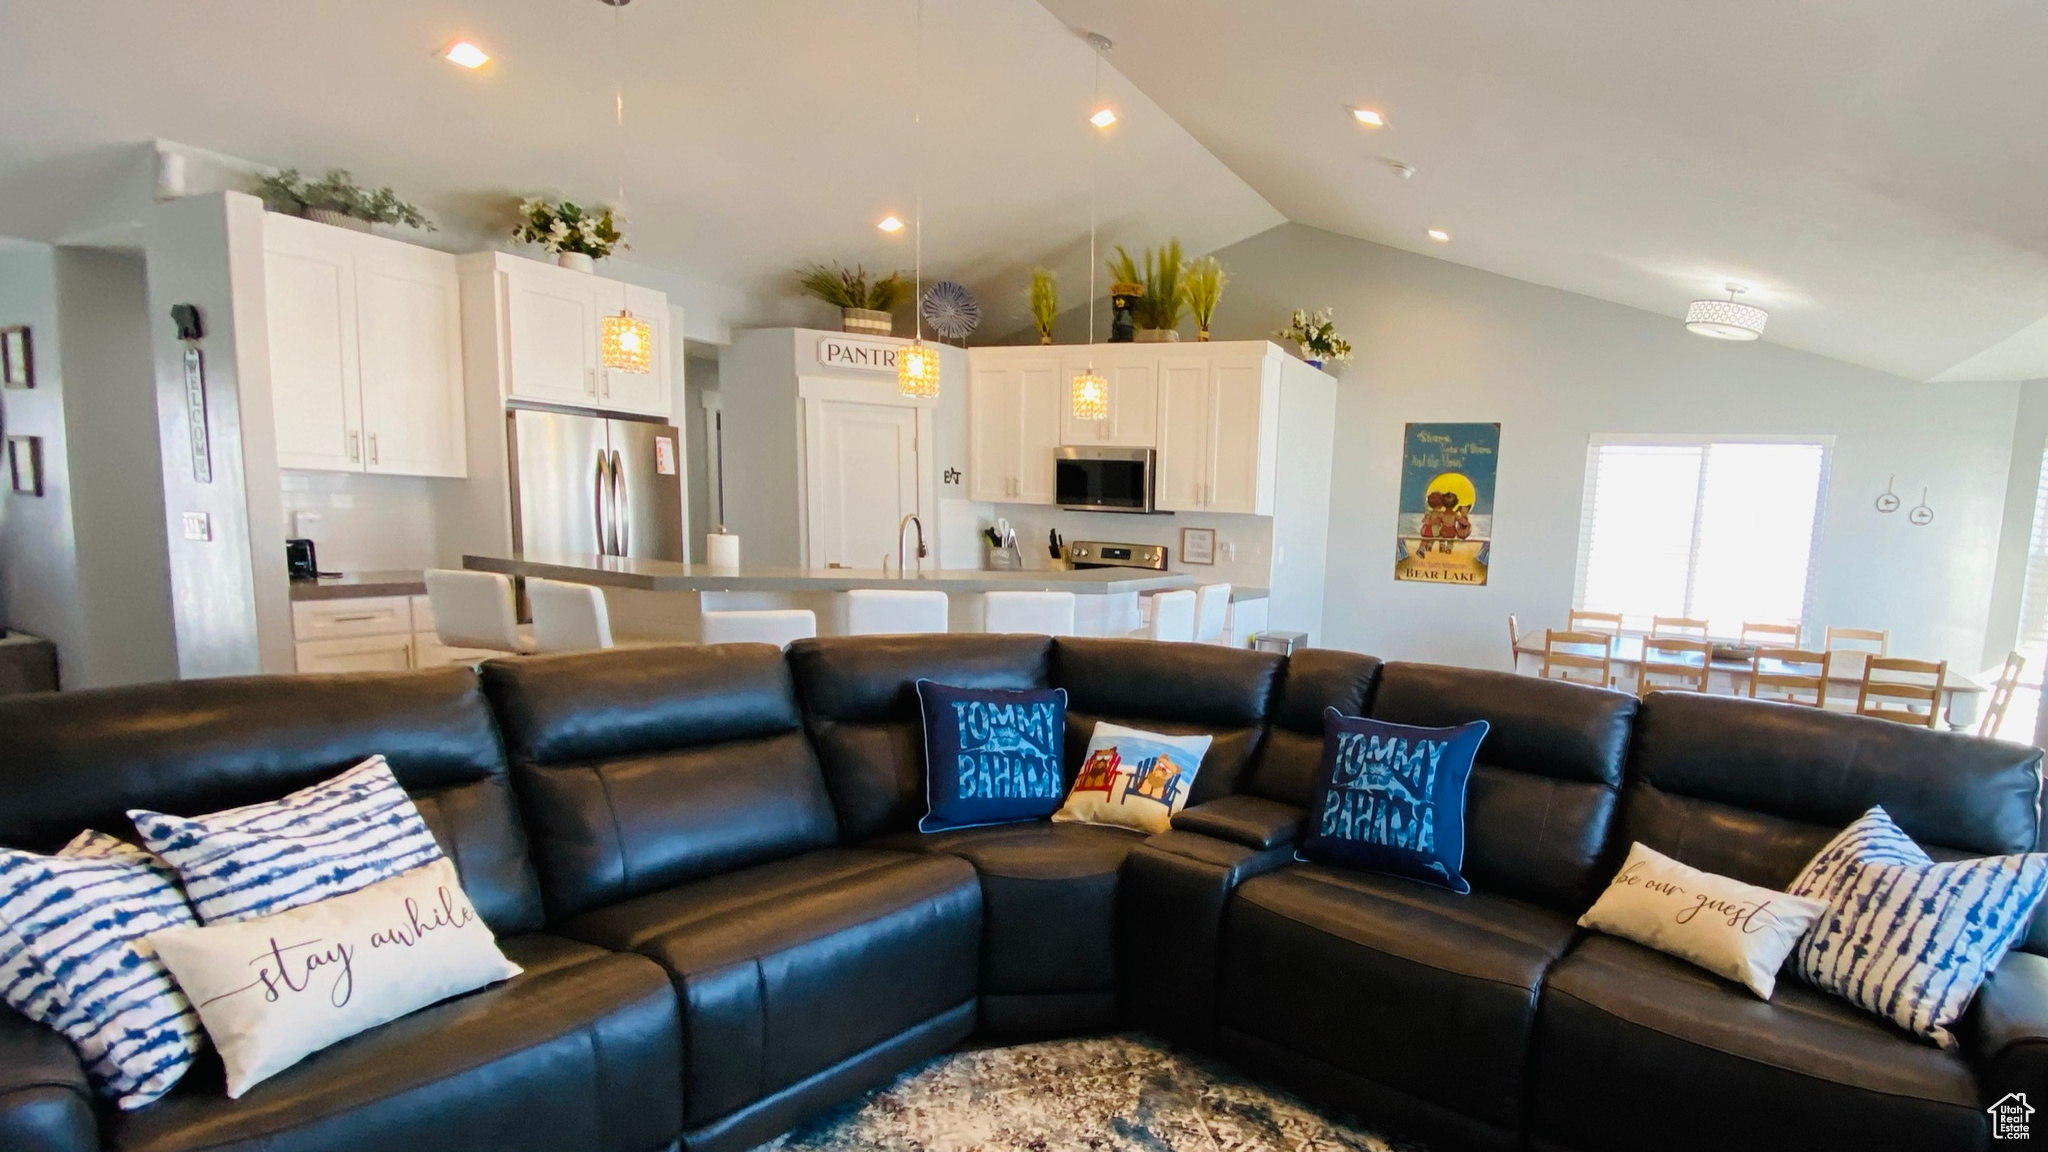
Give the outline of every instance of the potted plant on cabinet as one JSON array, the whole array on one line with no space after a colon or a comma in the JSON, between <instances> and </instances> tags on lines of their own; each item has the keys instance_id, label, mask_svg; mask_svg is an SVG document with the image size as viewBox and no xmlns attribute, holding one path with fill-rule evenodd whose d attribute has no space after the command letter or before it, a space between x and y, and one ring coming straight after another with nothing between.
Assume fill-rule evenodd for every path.
<instances>
[{"instance_id":1,"label":"potted plant on cabinet","mask_svg":"<svg viewBox=\"0 0 2048 1152\"><path fill-rule=\"evenodd\" d=\"M1227 272L1215 257L1211 256L1189 263L1186 267L1182 291L1197 327L1197 341L1209 342L1213 314L1229 278Z\"/></svg>"},{"instance_id":2,"label":"potted plant on cabinet","mask_svg":"<svg viewBox=\"0 0 2048 1152\"><path fill-rule=\"evenodd\" d=\"M401 224L428 231L435 230L419 208L398 198L391 186L369 191L357 185L350 171L330 168L319 180L306 181L294 167L260 179L258 190L268 208L354 231L369 232L372 224Z\"/></svg>"},{"instance_id":3,"label":"potted plant on cabinet","mask_svg":"<svg viewBox=\"0 0 2048 1152\"><path fill-rule=\"evenodd\" d=\"M556 257L558 265L584 272L593 272L595 260L606 258L616 250L627 247L610 208L584 207L568 201L551 202L541 198L530 198L519 203L520 224L513 230L512 237L516 241L537 244Z\"/></svg>"},{"instance_id":4,"label":"potted plant on cabinet","mask_svg":"<svg viewBox=\"0 0 2048 1152\"><path fill-rule=\"evenodd\" d=\"M1112 286L1113 296L1118 288L1136 284L1143 290L1129 306L1137 342L1165 342L1179 340L1177 327L1186 304L1181 281L1185 266L1180 241L1173 239L1160 249L1146 249L1142 266L1119 244L1115 256L1108 263L1110 273L1120 283Z\"/></svg>"},{"instance_id":5,"label":"potted plant on cabinet","mask_svg":"<svg viewBox=\"0 0 2048 1152\"><path fill-rule=\"evenodd\" d=\"M893 334L893 318L891 311L904 295L904 285L898 272L892 272L871 280L863 265L849 271L836 264L828 266L815 264L799 272L799 282L802 288L819 299L842 310L842 326L844 331L887 336Z\"/></svg>"},{"instance_id":6,"label":"potted plant on cabinet","mask_svg":"<svg viewBox=\"0 0 2048 1152\"><path fill-rule=\"evenodd\" d=\"M1303 359L1312 366L1320 369L1328 362L1349 361L1352 356L1352 345L1334 330L1333 309L1325 308L1311 314L1299 309L1293 311L1289 326L1275 333L1275 338L1296 343Z\"/></svg>"},{"instance_id":7,"label":"potted plant on cabinet","mask_svg":"<svg viewBox=\"0 0 2048 1152\"><path fill-rule=\"evenodd\" d=\"M1056 276L1049 270L1039 266L1031 270L1031 283L1027 293L1027 304L1040 338L1040 345L1053 344L1053 332L1058 310L1058 294Z\"/></svg>"}]
</instances>

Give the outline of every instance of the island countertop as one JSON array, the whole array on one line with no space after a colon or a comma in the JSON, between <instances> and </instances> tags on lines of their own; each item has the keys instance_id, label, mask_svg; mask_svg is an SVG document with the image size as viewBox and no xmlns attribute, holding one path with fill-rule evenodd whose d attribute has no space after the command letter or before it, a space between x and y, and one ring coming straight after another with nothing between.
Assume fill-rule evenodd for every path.
<instances>
[{"instance_id":1,"label":"island countertop","mask_svg":"<svg viewBox=\"0 0 2048 1152\"><path fill-rule=\"evenodd\" d=\"M1188 574L1117 568L1074 570L1034 569L1013 570L929 569L900 576L871 569L815 569L744 566L717 569L709 565L590 554L519 554L509 557L465 555L464 566L469 569L611 587L660 592L838 592L859 589L911 588L963 594L1005 590L1058 590L1084 595L1132 593L1194 587L1198 581Z\"/></svg>"}]
</instances>

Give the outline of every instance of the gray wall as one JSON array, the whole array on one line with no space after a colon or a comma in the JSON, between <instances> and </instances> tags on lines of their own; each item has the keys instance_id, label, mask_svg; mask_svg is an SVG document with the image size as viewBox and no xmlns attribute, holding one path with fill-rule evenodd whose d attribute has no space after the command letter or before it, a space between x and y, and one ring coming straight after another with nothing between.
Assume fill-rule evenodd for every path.
<instances>
[{"instance_id":1,"label":"gray wall","mask_svg":"<svg viewBox=\"0 0 2048 1152\"><path fill-rule=\"evenodd\" d=\"M72 489L64 412L66 369L58 332L55 251L48 246L0 240L0 319L0 326L29 325L34 365L35 388L0 390L7 436L38 436L42 442L44 492L38 497L16 494L0 486L0 617L9 627L50 639L59 649L60 673L65 687L79 687L83 663L77 659L85 626L77 594L78 558L72 532Z\"/></svg>"},{"instance_id":2,"label":"gray wall","mask_svg":"<svg viewBox=\"0 0 2048 1152\"><path fill-rule=\"evenodd\" d=\"M1833 624L1891 628L1901 654L1948 658L1974 671L1984 653L2019 394L2017 384L1925 385L1767 343L1731 344L1694 337L1675 318L1653 314L1298 225L1284 225L1216 253L1234 276L1216 316L1217 339L1265 338L1293 308L1330 306L1358 356L1340 371L1324 643L1399 658L1498 667L1507 665L1505 614L1517 613L1524 627L1562 626L1573 597L1587 445L1593 433L1828 435L1836 445L1812 581L1811 629ZM1392 572L1400 446L1406 421L1501 421L1503 430L1491 583L1480 589L1394 582ZM1937 519L1925 528L1876 512L1872 503L1892 473L1910 505L1926 486ZM1775 563L1773 540L1757 540L1756 563Z\"/></svg>"}]
</instances>

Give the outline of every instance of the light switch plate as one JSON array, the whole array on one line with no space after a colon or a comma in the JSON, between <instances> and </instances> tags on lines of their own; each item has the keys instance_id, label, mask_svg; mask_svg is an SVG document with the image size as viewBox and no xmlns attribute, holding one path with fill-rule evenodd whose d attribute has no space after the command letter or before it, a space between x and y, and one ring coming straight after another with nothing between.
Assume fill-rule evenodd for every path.
<instances>
[{"instance_id":1,"label":"light switch plate","mask_svg":"<svg viewBox=\"0 0 2048 1152\"><path fill-rule=\"evenodd\" d=\"M182 513L183 533L186 540L204 542L211 542L211 526L209 513L189 511Z\"/></svg>"}]
</instances>

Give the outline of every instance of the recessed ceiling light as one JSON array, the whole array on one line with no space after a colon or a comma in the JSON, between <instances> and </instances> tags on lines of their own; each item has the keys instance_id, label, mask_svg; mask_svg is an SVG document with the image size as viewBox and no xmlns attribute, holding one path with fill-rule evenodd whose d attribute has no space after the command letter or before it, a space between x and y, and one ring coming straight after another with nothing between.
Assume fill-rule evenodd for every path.
<instances>
[{"instance_id":1,"label":"recessed ceiling light","mask_svg":"<svg viewBox=\"0 0 2048 1152\"><path fill-rule=\"evenodd\" d=\"M1426 230L1426 235L1434 241L1441 243L1448 243L1451 239L1450 234L1445 230L1438 228L1431 228Z\"/></svg>"},{"instance_id":2,"label":"recessed ceiling light","mask_svg":"<svg viewBox=\"0 0 2048 1152\"><path fill-rule=\"evenodd\" d=\"M1382 114L1377 110L1361 107L1354 107L1351 112L1358 122L1375 128L1385 126L1385 120Z\"/></svg>"},{"instance_id":3,"label":"recessed ceiling light","mask_svg":"<svg viewBox=\"0 0 2048 1152\"><path fill-rule=\"evenodd\" d=\"M464 69L477 70L492 60L491 55L477 45L467 40L457 40L447 46L440 54L441 58Z\"/></svg>"},{"instance_id":4,"label":"recessed ceiling light","mask_svg":"<svg viewBox=\"0 0 2048 1152\"><path fill-rule=\"evenodd\" d=\"M1090 116L1089 121L1099 128L1107 128L1115 123L1118 119L1113 110L1107 107L1103 107Z\"/></svg>"},{"instance_id":5,"label":"recessed ceiling light","mask_svg":"<svg viewBox=\"0 0 2048 1152\"><path fill-rule=\"evenodd\" d=\"M887 233L896 233L902 231L905 227L904 222L895 215L891 214L884 217L877 225L878 229Z\"/></svg>"}]
</instances>

